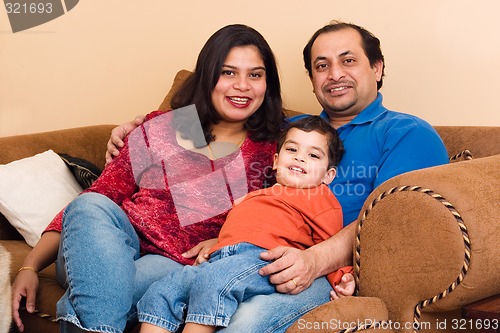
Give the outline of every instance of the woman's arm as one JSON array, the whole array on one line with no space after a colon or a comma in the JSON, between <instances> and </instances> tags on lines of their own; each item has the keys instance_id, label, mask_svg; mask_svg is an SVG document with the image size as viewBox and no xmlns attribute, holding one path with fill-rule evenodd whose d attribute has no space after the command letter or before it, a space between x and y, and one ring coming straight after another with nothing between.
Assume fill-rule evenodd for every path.
<instances>
[{"instance_id":1,"label":"woman's arm","mask_svg":"<svg viewBox=\"0 0 500 333\"><path fill-rule=\"evenodd\" d=\"M38 288L39 282L37 273L48 266L56 260L58 251L60 237L60 233L54 231L50 231L44 233L39 241L26 257L23 262L22 268L18 273L12 285L12 314L14 322L20 332L24 332L24 326L21 320L19 313L20 304L22 297L26 297L26 310L31 313L35 312L36 295Z\"/></svg>"}]
</instances>

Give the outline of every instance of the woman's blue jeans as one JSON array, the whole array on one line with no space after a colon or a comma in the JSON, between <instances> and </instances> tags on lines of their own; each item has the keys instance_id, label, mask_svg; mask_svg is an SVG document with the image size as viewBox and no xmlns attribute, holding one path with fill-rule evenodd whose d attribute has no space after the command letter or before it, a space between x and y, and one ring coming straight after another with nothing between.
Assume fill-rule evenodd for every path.
<instances>
[{"instance_id":1,"label":"woman's blue jeans","mask_svg":"<svg viewBox=\"0 0 500 333\"><path fill-rule=\"evenodd\" d=\"M63 226L57 264L57 276L60 283L66 288L66 292L57 304L57 319L68 321L86 330L98 332L123 332L128 322L136 320L136 304L150 284L164 276L171 270L183 266L170 259L159 255L146 255L140 258L139 238L123 210L107 197L99 194L87 193L79 196L66 208L63 218Z\"/></svg>"},{"instance_id":2,"label":"woman's blue jeans","mask_svg":"<svg viewBox=\"0 0 500 333\"><path fill-rule=\"evenodd\" d=\"M157 255L147 255L140 257L138 236L126 215L120 207L103 195L92 193L79 195L66 209L63 218L63 227L57 265L57 274L59 282L66 288L66 292L57 304L57 319L70 322L87 331L121 333L129 325L137 320L136 304L152 283L160 279L182 265L168 258ZM283 332L302 315L314 308L329 301L330 285L324 277L315 281L311 287L298 295L291 295L276 293L270 295L256 296L240 304L228 327L219 329L218 332L228 333Z\"/></svg>"}]
</instances>

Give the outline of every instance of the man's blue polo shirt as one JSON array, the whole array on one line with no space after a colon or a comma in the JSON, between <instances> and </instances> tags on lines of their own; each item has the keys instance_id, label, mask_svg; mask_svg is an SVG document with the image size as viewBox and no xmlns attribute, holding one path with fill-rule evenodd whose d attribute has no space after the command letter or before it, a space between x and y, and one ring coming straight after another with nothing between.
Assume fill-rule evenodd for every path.
<instances>
[{"instance_id":1,"label":"man's blue polo shirt","mask_svg":"<svg viewBox=\"0 0 500 333\"><path fill-rule=\"evenodd\" d=\"M382 104L382 96L379 92L377 98L349 123L342 126L337 129L345 149L345 153L337 168L337 173L335 179L329 186L338 199L343 209L344 226L356 220L367 197L376 187L388 179L405 172L448 163L448 155L443 142L431 125L418 117L388 110ZM307 115L300 115L290 118L291 122ZM328 116L324 110L319 116L328 120Z\"/></svg>"}]
</instances>

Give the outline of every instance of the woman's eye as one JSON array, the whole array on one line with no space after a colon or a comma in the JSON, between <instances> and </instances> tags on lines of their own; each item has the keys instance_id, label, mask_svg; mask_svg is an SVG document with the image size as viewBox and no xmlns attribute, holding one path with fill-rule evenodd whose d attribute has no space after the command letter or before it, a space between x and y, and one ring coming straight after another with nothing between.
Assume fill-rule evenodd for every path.
<instances>
[{"instance_id":1,"label":"woman's eye","mask_svg":"<svg viewBox=\"0 0 500 333\"><path fill-rule=\"evenodd\" d=\"M222 76L223 75L231 76L235 74L234 71L228 70L223 70L222 72Z\"/></svg>"},{"instance_id":2,"label":"woman's eye","mask_svg":"<svg viewBox=\"0 0 500 333\"><path fill-rule=\"evenodd\" d=\"M252 78L261 78L262 76L262 74L258 73L251 73L249 76Z\"/></svg>"}]
</instances>

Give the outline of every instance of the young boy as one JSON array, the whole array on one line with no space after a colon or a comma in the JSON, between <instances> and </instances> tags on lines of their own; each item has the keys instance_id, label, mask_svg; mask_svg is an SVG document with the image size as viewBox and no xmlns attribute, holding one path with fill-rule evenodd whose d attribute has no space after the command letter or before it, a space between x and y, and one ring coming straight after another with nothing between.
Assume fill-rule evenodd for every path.
<instances>
[{"instance_id":1,"label":"young boy","mask_svg":"<svg viewBox=\"0 0 500 333\"><path fill-rule=\"evenodd\" d=\"M341 159L344 150L337 133L326 121L317 116L310 116L292 123L279 140L273 167L276 172L277 184L269 188L255 191L249 194L231 210L219 234L218 242L211 250L210 260L198 266L186 266L170 274L151 286L138 304L139 319L142 323L141 333L166 332L178 332L185 323L183 332L214 332L217 326L227 326L239 304L252 296L275 293L275 287L267 278L258 274L259 269L269 263L259 258L261 252L281 245L305 249L330 237L342 228L342 214L340 205L328 186L335 176L335 167ZM334 288L331 293L331 299L352 295L354 291L354 279L348 267L326 276ZM296 281L291 278L290 283L296 285Z\"/></svg>"}]
</instances>

